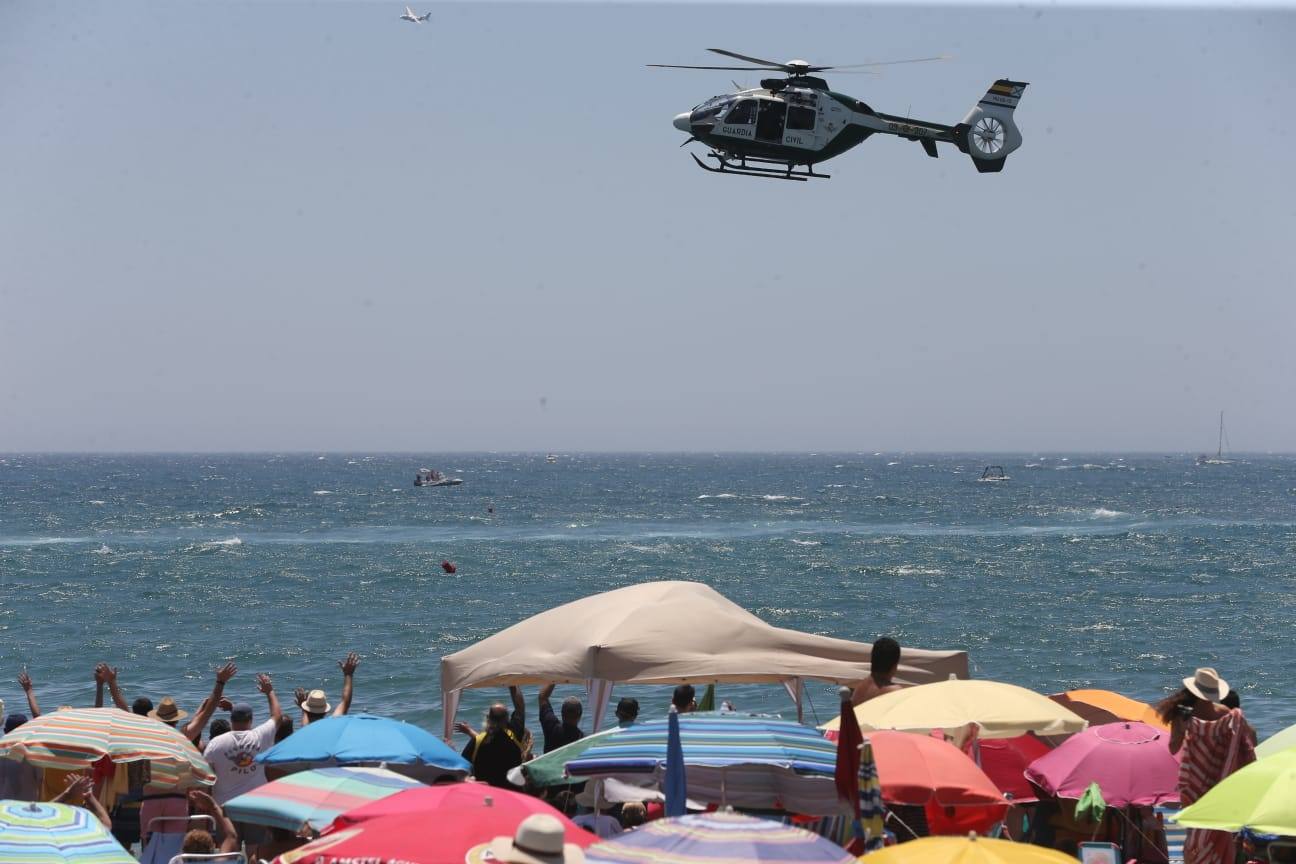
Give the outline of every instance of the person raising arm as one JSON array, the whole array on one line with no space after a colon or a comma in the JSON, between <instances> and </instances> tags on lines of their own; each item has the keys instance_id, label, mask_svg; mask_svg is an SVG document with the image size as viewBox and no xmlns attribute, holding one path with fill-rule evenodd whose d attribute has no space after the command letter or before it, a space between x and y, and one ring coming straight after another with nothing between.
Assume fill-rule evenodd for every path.
<instances>
[{"instance_id":1,"label":"person raising arm","mask_svg":"<svg viewBox=\"0 0 1296 864\"><path fill-rule=\"evenodd\" d=\"M339 704L333 712L333 716L343 716L348 713L353 699L354 684L353 680L355 671L358 666L360 659L355 652L349 652L346 658L338 663L344 676L341 699Z\"/></svg>"},{"instance_id":2,"label":"person raising arm","mask_svg":"<svg viewBox=\"0 0 1296 864\"><path fill-rule=\"evenodd\" d=\"M232 662L228 662L215 671L215 681L212 692L204 701L198 710L181 731L186 739L197 744L207 724L223 700L223 693L224 687L238 672L237 666Z\"/></svg>"},{"instance_id":3,"label":"person raising arm","mask_svg":"<svg viewBox=\"0 0 1296 864\"><path fill-rule=\"evenodd\" d=\"M18 676L18 682L25 694L32 720L41 715L40 711L36 695L35 695L32 681L25 668Z\"/></svg>"},{"instance_id":4,"label":"person raising arm","mask_svg":"<svg viewBox=\"0 0 1296 864\"><path fill-rule=\"evenodd\" d=\"M209 816L214 819L217 835L223 838L219 848L212 851L222 853L233 853L238 852L241 842L235 826L223 809L209 794L200 790L191 790L189 794L190 805L195 815L202 815Z\"/></svg>"},{"instance_id":5,"label":"person raising arm","mask_svg":"<svg viewBox=\"0 0 1296 864\"><path fill-rule=\"evenodd\" d=\"M112 830L112 821L106 810L93 793L93 783L90 777L85 775L75 774L67 777L67 787L53 799L53 803L61 803L85 808L95 815L108 831Z\"/></svg>"}]
</instances>

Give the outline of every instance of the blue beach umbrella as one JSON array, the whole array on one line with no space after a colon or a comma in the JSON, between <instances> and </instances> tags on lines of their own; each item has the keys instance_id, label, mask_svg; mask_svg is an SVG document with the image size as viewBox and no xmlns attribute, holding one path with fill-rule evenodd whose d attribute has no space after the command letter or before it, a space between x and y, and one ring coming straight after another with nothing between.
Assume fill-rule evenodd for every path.
<instances>
[{"instance_id":1,"label":"blue beach umbrella","mask_svg":"<svg viewBox=\"0 0 1296 864\"><path fill-rule=\"evenodd\" d=\"M38 803L7 800L0 802L0 864L137 864L134 859L111 835L98 819L86 810L58 803Z\"/></svg>"},{"instance_id":2,"label":"blue beach umbrella","mask_svg":"<svg viewBox=\"0 0 1296 864\"><path fill-rule=\"evenodd\" d=\"M471 770L470 764L440 739L419 727L398 720L363 714L327 718L312 723L256 757L256 761L270 766L312 768L343 765L383 765L404 774L422 777L452 773L466 776Z\"/></svg>"},{"instance_id":3,"label":"blue beach umbrella","mask_svg":"<svg viewBox=\"0 0 1296 864\"><path fill-rule=\"evenodd\" d=\"M668 722L668 738L666 752L665 776L663 781L664 803L664 812L667 817L682 816L686 813L686 772L680 734L679 716L675 707L671 706Z\"/></svg>"}]
</instances>

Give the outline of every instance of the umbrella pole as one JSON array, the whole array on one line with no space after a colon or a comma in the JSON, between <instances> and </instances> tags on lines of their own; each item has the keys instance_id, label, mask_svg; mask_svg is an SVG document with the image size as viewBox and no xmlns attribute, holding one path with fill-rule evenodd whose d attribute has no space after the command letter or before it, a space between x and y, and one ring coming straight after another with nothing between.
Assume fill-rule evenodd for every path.
<instances>
[{"instance_id":1,"label":"umbrella pole","mask_svg":"<svg viewBox=\"0 0 1296 864\"><path fill-rule=\"evenodd\" d=\"M720 777L721 807L724 808L727 804L726 795L725 768L721 766L720 773Z\"/></svg>"}]
</instances>

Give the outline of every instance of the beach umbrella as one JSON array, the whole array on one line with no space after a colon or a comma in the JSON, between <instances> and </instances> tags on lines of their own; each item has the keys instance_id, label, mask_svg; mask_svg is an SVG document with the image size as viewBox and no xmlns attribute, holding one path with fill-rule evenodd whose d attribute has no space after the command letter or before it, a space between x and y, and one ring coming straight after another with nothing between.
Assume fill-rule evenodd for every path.
<instances>
[{"instance_id":1,"label":"beach umbrella","mask_svg":"<svg viewBox=\"0 0 1296 864\"><path fill-rule=\"evenodd\" d=\"M1169 732L1169 725L1162 720L1151 705L1109 690L1095 689L1079 689L1050 695L1049 698L1083 718L1092 726L1122 721L1137 721Z\"/></svg>"},{"instance_id":2,"label":"beach umbrella","mask_svg":"<svg viewBox=\"0 0 1296 864\"><path fill-rule=\"evenodd\" d=\"M507 775L510 782L518 786L525 786L528 782L537 787L545 787L586 782L582 779L569 777L566 772L567 763L583 754L603 737L615 732L619 727L613 727L589 735L539 756L510 770Z\"/></svg>"},{"instance_id":3,"label":"beach umbrella","mask_svg":"<svg viewBox=\"0 0 1296 864\"><path fill-rule=\"evenodd\" d=\"M382 768L360 767L334 767L297 772L265 784L230 800L223 807L233 820L281 828L295 833L304 827L318 833L344 812L411 788L423 788L420 782Z\"/></svg>"},{"instance_id":4,"label":"beach umbrella","mask_svg":"<svg viewBox=\"0 0 1296 864\"><path fill-rule=\"evenodd\" d=\"M752 817L730 811L723 811L651 821L636 829L590 847L586 852L586 864L720 864L774 862L797 862L835 864L855 864L856 858L834 843L808 831L781 823Z\"/></svg>"},{"instance_id":5,"label":"beach umbrella","mask_svg":"<svg viewBox=\"0 0 1296 864\"><path fill-rule=\"evenodd\" d=\"M1264 758L1290 748L1296 748L1296 725L1292 725L1270 737L1255 748L1257 758Z\"/></svg>"},{"instance_id":6,"label":"beach umbrella","mask_svg":"<svg viewBox=\"0 0 1296 864\"><path fill-rule=\"evenodd\" d=\"M679 716L675 706L671 706L668 721L668 736L664 778L662 783L664 795L664 812L667 817L682 816L686 811L686 793L687 785L685 764L680 736Z\"/></svg>"},{"instance_id":7,"label":"beach umbrella","mask_svg":"<svg viewBox=\"0 0 1296 864\"><path fill-rule=\"evenodd\" d=\"M84 809L59 803L20 802L0 800L0 864L118 864L136 864L135 860L117 841L94 815Z\"/></svg>"},{"instance_id":8,"label":"beach umbrella","mask_svg":"<svg viewBox=\"0 0 1296 864\"><path fill-rule=\"evenodd\" d=\"M465 813L470 820L480 818L479 811L490 810L493 817L504 823L511 819L514 827L526 817L537 813L558 814L557 810L544 801L533 796L476 782L439 784L432 786L420 785L368 803L347 811L338 816L330 826L329 831L340 830L378 819L416 815L440 821L455 818L452 814Z\"/></svg>"},{"instance_id":9,"label":"beach umbrella","mask_svg":"<svg viewBox=\"0 0 1296 864\"><path fill-rule=\"evenodd\" d=\"M1179 762L1169 751L1169 733L1140 722L1119 722L1090 728L1069 738L1055 749L1031 763L1025 773L1026 778L1053 797L1080 799L1092 782L1097 784L1107 805L1120 808L1131 806L1152 806L1179 800L1178 784Z\"/></svg>"},{"instance_id":10,"label":"beach umbrella","mask_svg":"<svg viewBox=\"0 0 1296 864\"><path fill-rule=\"evenodd\" d=\"M1244 827L1256 832L1296 837L1296 747L1266 757L1241 768L1221 781L1194 803L1181 811L1173 818L1185 827L1236 832Z\"/></svg>"},{"instance_id":11,"label":"beach umbrella","mask_svg":"<svg viewBox=\"0 0 1296 864\"><path fill-rule=\"evenodd\" d=\"M151 784L156 787L180 789L215 783L215 774L198 750L177 730L153 719L112 708L62 709L37 717L0 738L0 757L24 761L36 767L64 771L85 770L106 756L114 763L150 762Z\"/></svg>"},{"instance_id":12,"label":"beach umbrella","mask_svg":"<svg viewBox=\"0 0 1296 864\"><path fill-rule=\"evenodd\" d=\"M932 803L943 807L998 806L1000 815L1007 806L1002 794L991 780L966 753L944 740L924 735L890 731L879 731L869 733L884 801L891 804L923 806Z\"/></svg>"},{"instance_id":13,"label":"beach umbrella","mask_svg":"<svg viewBox=\"0 0 1296 864\"><path fill-rule=\"evenodd\" d=\"M1076 858L1058 851L1035 845L973 835L968 837L925 837L881 850L868 856L867 864L1076 864Z\"/></svg>"},{"instance_id":14,"label":"beach umbrella","mask_svg":"<svg viewBox=\"0 0 1296 864\"><path fill-rule=\"evenodd\" d=\"M860 800L860 824L866 833L865 852L883 847L885 830L884 824L885 810L881 793L881 787L871 741L865 738L860 749L860 774L859 778Z\"/></svg>"},{"instance_id":15,"label":"beach umbrella","mask_svg":"<svg viewBox=\"0 0 1296 864\"><path fill-rule=\"evenodd\" d=\"M834 783L837 745L810 728L793 722L758 716L730 714L707 715L687 714L678 718L683 757L687 772L687 798L694 800L757 808L782 807L809 815L836 815L841 813ZM670 721L650 721L614 730L566 765L570 777L612 777L640 785L660 786L665 776Z\"/></svg>"},{"instance_id":16,"label":"beach umbrella","mask_svg":"<svg viewBox=\"0 0 1296 864\"><path fill-rule=\"evenodd\" d=\"M862 854L865 837L865 830L861 820L861 784L860 780L863 737L854 717L850 704L851 692L849 688L842 687L841 692L841 723L837 740L837 755L835 764L834 781L838 796L849 819L853 836L851 851Z\"/></svg>"},{"instance_id":17,"label":"beach umbrella","mask_svg":"<svg viewBox=\"0 0 1296 864\"><path fill-rule=\"evenodd\" d=\"M397 720L364 714L353 714L326 718L313 722L256 757L256 761L268 766L287 767L318 767L361 764L399 766L401 773L422 778L448 774L468 775L471 765L440 739L419 727Z\"/></svg>"},{"instance_id":18,"label":"beach umbrella","mask_svg":"<svg viewBox=\"0 0 1296 864\"><path fill-rule=\"evenodd\" d=\"M980 767L1000 791L1017 803L1030 803L1038 800L1037 792L1023 775L1028 765L1053 750L1048 744L1033 734L1028 734L1012 738L983 740L978 742L980 753Z\"/></svg>"},{"instance_id":19,"label":"beach umbrella","mask_svg":"<svg viewBox=\"0 0 1296 864\"><path fill-rule=\"evenodd\" d=\"M970 726L976 728L980 739L1011 738L1030 732L1045 735L1052 735L1078 732L1087 725L1081 717L1044 696L1018 686L995 681L953 679L898 690L870 699L855 708L855 714L862 730L895 730L921 732L940 730L952 736L960 735ZM836 731L841 718L835 718L821 728Z\"/></svg>"},{"instance_id":20,"label":"beach umbrella","mask_svg":"<svg viewBox=\"0 0 1296 864\"><path fill-rule=\"evenodd\" d=\"M491 839L502 834L512 836L521 821L534 813L548 813L564 825L564 841L586 847L598 838L579 827L546 803L526 795L473 782L441 785L408 790L372 803L340 816L323 836L277 858L275 864L333 864L346 861L401 862L408 864L475 864L482 861Z\"/></svg>"}]
</instances>

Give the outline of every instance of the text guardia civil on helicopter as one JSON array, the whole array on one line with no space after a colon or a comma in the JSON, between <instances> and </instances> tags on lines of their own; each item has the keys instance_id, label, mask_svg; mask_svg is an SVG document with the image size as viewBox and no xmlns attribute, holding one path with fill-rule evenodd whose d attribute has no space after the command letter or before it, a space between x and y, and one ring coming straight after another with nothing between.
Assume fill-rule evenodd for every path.
<instances>
[{"instance_id":1,"label":"text guardia civil on helicopter","mask_svg":"<svg viewBox=\"0 0 1296 864\"><path fill-rule=\"evenodd\" d=\"M815 172L813 167L858 145L875 133L887 134L918 142L929 156L938 157L937 142L949 143L970 156L978 172L1001 172L1008 155L1022 145L1022 137L1014 121L1014 111L1028 83L1003 79L995 81L959 124L949 125L877 112L860 100L831 90L825 80L812 74L832 70L864 71L873 67L945 59L940 57L844 65L813 65L801 59L780 63L711 47L711 52L754 64L747 66L706 66L648 64L653 67L737 71L781 71L787 77L762 79L759 87L713 97L674 118L674 126L690 135L685 144L696 141L708 146L710 164L692 155L698 165L708 171L803 181L831 176Z\"/></svg>"}]
</instances>

